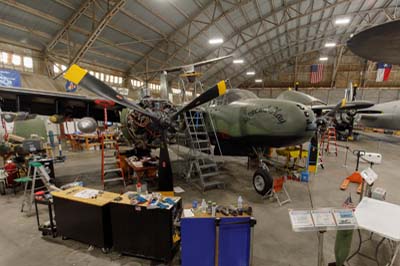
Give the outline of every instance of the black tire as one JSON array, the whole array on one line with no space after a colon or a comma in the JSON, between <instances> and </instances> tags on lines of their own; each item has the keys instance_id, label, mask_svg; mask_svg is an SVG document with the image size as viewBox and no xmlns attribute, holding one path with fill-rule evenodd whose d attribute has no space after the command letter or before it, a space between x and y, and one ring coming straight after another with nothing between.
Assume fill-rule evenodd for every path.
<instances>
[{"instance_id":1,"label":"black tire","mask_svg":"<svg viewBox=\"0 0 400 266\"><path fill-rule=\"evenodd\" d=\"M0 182L0 193L1 195L5 195L6 193L6 188L4 183L2 182Z\"/></svg>"},{"instance_id":2,"label":"black tire","mask_svg":"<svg viewBox=\"0 0 400 266\"><path fill-rule=\"evenodd\" d=\"M253 186L257 193L263 196L272 192L273 186L273 179L271 175L268 170L260 168L258 169L257 169L253 176Z\"/></svg>"}]
</instances>

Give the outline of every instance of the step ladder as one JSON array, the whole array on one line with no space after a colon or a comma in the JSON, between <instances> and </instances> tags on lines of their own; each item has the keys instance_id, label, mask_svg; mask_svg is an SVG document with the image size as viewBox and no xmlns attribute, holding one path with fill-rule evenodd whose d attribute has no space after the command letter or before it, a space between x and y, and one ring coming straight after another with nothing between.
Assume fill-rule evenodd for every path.
<instances>
[{"instance_id":1,"label":"step ladder","mask_svg":"<svg viewBox=\"0 0 400 266\"><path fill-rule=\"evenodd\" d=\"M334 152L337 158L338 154L337 141L337 135L335 127L330 127L323 133L320 144L321 150L321 154L322 156L324 151L329 154L331 152L331 147L333 144L334 148L333 152Z\"/></svg>"},{"instance_id":2,"label":"step ladder","mask_svg":"<svg viewBox=\"0 0 400 266\"><path fill-rule=\"evenodd\" d=\"M28 213L31 212L34 200L35 191L46 189L48 191L57 191L61 190L50 183L50 177L47 172L44 166L40 162L32 161L29 162L28 175L25 177L19 178L24 184L25 182L23 199L21 207L21 212L23 212L26 205L28 208ZM43 186L39 187L35 187L36 183L39 179L43 181ZM33 169L33 174L31 173L31 169ZM29 189L29 183L32 184ZM18 182L18 179L14 180Z\"/></svg>"},{"instance_id":3,"label":"step ladder","mask_svg":"<svg viewBox=\"0 0 400 266\"><path fill-rule=\"evenodd\" d=\"M221 187L225 187L224 182L218 179L220 173L213 153L213 149L208 134L208 132L204 117L202 112L197 110L191 110L184 113L184 118L187 130L188 139L190 150L190 161L189 170L186 176L186 181L190 182L194 181L192 177L197 175L199 178L199 185L203 192L208 189Z\"/></svg>"},{"instance_id":4,"label":"step ladder","mask_svg":"<svg viewBox=\"0 0 400 266\"><path fill-rule=\"evenodd\" d=\"M121 164L121 159L118 144L116 140L112 140L106 139L103 135L101 138L101 149L102 153L101 162L101 181L103 185L103 189L105 190L107 183L121 181L126 191L126 186L124 174Z\"/></svg>"}]
</instances>

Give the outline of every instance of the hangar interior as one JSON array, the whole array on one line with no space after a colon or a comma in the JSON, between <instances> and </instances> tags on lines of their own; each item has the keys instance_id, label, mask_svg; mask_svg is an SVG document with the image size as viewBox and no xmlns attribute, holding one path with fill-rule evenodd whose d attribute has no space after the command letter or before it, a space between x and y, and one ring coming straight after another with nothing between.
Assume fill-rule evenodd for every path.
<instances>
[{"instance_id":1,"label":"hangar interior","mask_svg":"<svg viewBox=\"0 0 400 266\"><path fill-rule=\"evenodd\" d=\"M341 266L400 265L400 202L398 168L400 137L400 26L399 0L35 0L0 0L0 250L0 265L77 265L126 265L241 266L336 265Z\"/></svg>"}]
</instances>

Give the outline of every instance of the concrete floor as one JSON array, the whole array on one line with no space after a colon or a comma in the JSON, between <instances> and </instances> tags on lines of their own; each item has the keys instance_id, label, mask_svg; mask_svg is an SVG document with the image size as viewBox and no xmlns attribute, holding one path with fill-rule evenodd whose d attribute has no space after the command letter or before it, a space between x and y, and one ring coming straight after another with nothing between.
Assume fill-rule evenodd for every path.
<instances>
[{"instance_id":1,"label":"concrete floor","mask_svg":"<svg viewBox=\"0 0 400 266\"><path fill-rule=\"evenodd\" d=\"M224 168L228 177L228 187L224 190L215 190L207 191L204 195L181 180L176 180L176 185L180 185L185 191L182 195L185 204L190 204L193 199L199 200L203 197L221 204L228 204L235 203L240 194L253 208L257 224L255 228L254 251L254 266L270 265L279 266L304 266L317 265L317 233L296 233L292 231L288 215L288 208L311 208L311 200L314 207L340 207L351 191L354 201L358 203L358 196L355 192L357 185L350 185L349 191L342 191L338 188L344 178L351 174L355 166L355 158L349 152L347 164L347 168L343 166L345 159L345 149L339 149L339 156L330 155L324 158L325 170L320 170L309 184L304 183L288 182L286 186L293 201L280 208L276 202L263 199L253 191L252 182L253 170L246 170L247 158L225 158ZM19 212L23 192L19 192L16 197L11 193L0 197L0 266L19 265L40 266L44 265L75 266L84 266L97 265L118 266L163 265L159 263L131 257L121 256L115 252L105 255L98 249L89 249L87 245L71 240L61 240L61 238L42 237L36 227L36 221L34 216L29 217ZM398 150L399 139L382 135L378 138L367 136L362 137L360 141L348 144L352 149L361 148L370 152L380 152L383 156L383 164L373 167L380 177L375 186L386 188L388 195L386 200L400 205L400 180L398 172L400 157ZM58 182L67 183L79 176L88 187L100 187L100 177L99 152L84 152L80 153L67 153L67 162L56 165L56 174ZM326 262L334 261L334 251L335 232L327 232L325 238L324 250ZM356 256L349 265L375 265L375 263ZM388 248L386 245L381 249L380 256L381 263L386 262L388 257ZM366 252L371 251L378 241L377 236L366 248ZM353 249L357 245L356 237L354 237ZM179 265L177 257L172 265ZM362 163L361 170L368 165ZM395 265L400 265L399 258ZM42 206L42 213L45 214L45 210Z\"/></svg>"}]
</instances>

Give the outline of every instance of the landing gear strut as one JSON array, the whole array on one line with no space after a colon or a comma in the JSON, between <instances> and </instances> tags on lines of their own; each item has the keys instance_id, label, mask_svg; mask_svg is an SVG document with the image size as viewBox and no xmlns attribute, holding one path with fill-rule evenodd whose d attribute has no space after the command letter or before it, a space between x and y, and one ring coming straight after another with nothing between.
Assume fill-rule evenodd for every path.
<instances>
[{"instance_id":1,"label":"landing gear strut","mask_svg":"<svg viewBox=\"0 0 400 266\"><path fill-rule=\"evenodd\" d=\"M267 196L271 194L273 190L273 179L266 162L263 158L264 156L264 150L257 149L253 148L254 151L257 157L259 162L259 166L258 168L255 172L253 176L253 186L256 192L261 195L263 196Z\"/></svg>"}]
</instances>

